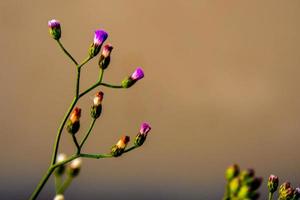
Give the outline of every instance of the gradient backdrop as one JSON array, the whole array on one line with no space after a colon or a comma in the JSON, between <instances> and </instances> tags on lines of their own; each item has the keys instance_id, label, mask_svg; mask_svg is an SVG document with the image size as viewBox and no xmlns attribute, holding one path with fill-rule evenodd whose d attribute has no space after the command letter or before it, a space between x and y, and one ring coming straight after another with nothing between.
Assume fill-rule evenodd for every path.
<instances>
[{"instance_id":1,"label":"gradient backdrop","mask_svg":"<svg viewBox=\"0 0 300 200\"><path fill-rule=\"evenodd\" d=\"M81 173L66 193L66 199L78 200L87 199L97 200L102 199L184 200L220 200L223 193L225 168L232 163L239 163L242 168L254 167L258 175L266 178L272 173L280 176L281 180L290 180L294 186L300 184L300 162L299 158L300 120L300 0L243 1L173 0L76 1L0 0L0 51L1 55L0 92L1 102L0 107L1 143L0 188L1 200L27 199L48 166L57 128L72 98L74 87L75 68L48 34L47 21L54 18L62 22L62 42L79 61L85 58L95 29L103 28L109 32L109 42L114 45L111 64L106 73L104 81L117 84L137 66L143 66L145 73L145 78L129 90L116 90L101 88L105 93L103 116L97 123L84 151L92 153L106 153L122 134L136 135L141 122L148 121L154 127L143 147L118 159L85 160ZM82 88L86 88L97 80L97 58L85 66L82 72ZM90 121L89 110L94 91L79 102L79 106L83 108L82 130L86 129ZM74 149L70 136L64 132L60 151L70 154ZM45 200L53 198L53 179L39 196ZM262 191L262 199L266 199L266 186Z\"/></svg>"}]
</instances>

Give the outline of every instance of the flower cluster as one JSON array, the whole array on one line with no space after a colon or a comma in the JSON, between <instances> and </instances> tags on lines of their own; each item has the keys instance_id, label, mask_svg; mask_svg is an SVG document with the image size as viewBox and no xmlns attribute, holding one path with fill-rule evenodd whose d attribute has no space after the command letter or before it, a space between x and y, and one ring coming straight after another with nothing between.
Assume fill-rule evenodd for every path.
<instances>
[{"instance_id":1,"label":"flower cluster","mask_svg":"<svg viewBox=\"0 0 300 200\"><path fill-rule=\"evenodd\" d=\"M262 178L261 177L257 177L255 176L255 172L253 169L249 169L241 171L240 170L238 165L235 164L229 167L228 167L225 173L225 177L227 181L227 185L226 192L224 198L224 200L254 200L258 199L259 195L257 191L260 186L262 182Z\"/></svg>"},{"instance_id":2,"label":"flower cluster","mask_svg":"<svg viewBox=\"0 0 300 200\"><path fill-rule=\"evenodd\" d=\"M279 194L278 199L279 200L299 200L300 198L300 188L298 187L294 189L291 185L291 183L286 181L280 185L278 193ZM274 175L270 175L268 181L269 196L269 200L272 200L273 198L274 193L277 191L279 183L279 179L278 177Z\"/></svg>"},{"instance_id":3,"label":"flower cluster","mask_svg":"<svg viewBox=\"0 0 300 200\"><path fill-rule=\"evenodd\" d=\"M80 121L84 108L76 106L80 98L99 86L111 88L128 88L134 85L136 82L144 77L144 71L139 66L132 74L117 85L113 85L108 83L104 83L103 80L104 73L110 64L113 47L111 44L104 44L108 37L108 33L104 30L100 29L95 31L93 41L89 48L87 58L80 63L67 51L60 40L62 35L60 21L53 19L48 22L49 33L54 40L56 40L62 50L72 61L75 65L77 74L75 85L75 94L72 102L62 121L61 125L58 129L50 166L33 193L30 198L31 200L35 200L53 172L55 176L56 195L54 199L57 200L64 200L64 193L71 183L74 177L78 176L82 163L82 157L95 159L117 157L132 150L141 146L145 142L147 135L151 128L148 123L143 123L134 141L134 143L131 147L127 148L130 138L129 136L122 136L120 140L112 147L109 154L94 154L82 153L82 148L90 135L97 119L102 115L103 101L104 94L102 91L98 91L95 95L91 103L90 113L91 119L91 124L81 142L78 141L78 133L80 131ZM97 82L85 90L81 92L80 87L81 68L93 58L97 56L101 50L102 47L102 51L99 57L99 73ZM76 148L76 152L70 156L63 154L58 154L58 152L60 141L64 128L69 132Z\"/></svg>"}]
</instances>

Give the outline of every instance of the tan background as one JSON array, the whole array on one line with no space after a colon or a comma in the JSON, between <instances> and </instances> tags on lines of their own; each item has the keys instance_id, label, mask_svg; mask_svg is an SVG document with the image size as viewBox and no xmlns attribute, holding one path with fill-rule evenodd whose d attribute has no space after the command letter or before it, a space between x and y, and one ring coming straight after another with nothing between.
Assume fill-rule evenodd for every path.
<instances>
[{"instance_id":1,"label":"tan background","mask_svg":"<svg viewBox=\"0 0 300 200\"><path fill-rule=\"evenodd\" d=\"M81 175L66 193L66 199L116 199L122 196L126 199L194 199L208 200L221 199L224 183L223 170L234 161L244 167L254 167L259 175L265 178L271 173L277 174L283 180L289 180L295 185L300 184L299 142L300 138L300 11L299 0L241 1L160 0L144 1L139 0L115 1L33 1L2 0L0 4L1 50L0 96L1 152L0 191L1 199L26 199L32 191L49 164L50 157L57 127L73 95L75 69L48 34L47 21L55 17L62 22L62 42L79 61L85 57L95 29L103 28L109 32L109 40L114 46L112 61L104 79L108 82L118 83L138 65L145 69L145 78L129 90L111 90L103 88L105 95L103 116L97 123L84 151L94 153L106 152L121 134L135 135L141 122L147 120L153 125L153 131L143 147L118 159L96 160L85 160ZM97 73L96 59L84 68L82 76L83 89L96 81ZM78 103L83 109L82 130L86 129L90 120L88 111L93 93ZM73 149L70 135L64 134L61 151L71 153ZM53 199L53 185L50 181L39 199ZM265 186L262 191L265 199L266 190Z\"/></svg>"}]
</instances>

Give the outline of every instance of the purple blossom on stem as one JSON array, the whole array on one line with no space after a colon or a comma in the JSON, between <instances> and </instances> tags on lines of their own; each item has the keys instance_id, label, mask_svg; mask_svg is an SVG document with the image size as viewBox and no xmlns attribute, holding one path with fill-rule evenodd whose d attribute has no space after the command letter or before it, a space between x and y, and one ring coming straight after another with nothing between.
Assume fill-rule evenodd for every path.
<instances>
[{"instance_id":1,"label":"purple blossom on stem","mask_svg":"<svg viewBox=\"0 0 300 200\"><path fill-rule=\"evenodd\" d=\"M148 133L151 129L150 125L148 123L144 122L144 124L143 122L140 128L140 133L144 135L147 135Z\"/></svg>"},{"instance_id":2,"label":"purple blossom on stem","mask_svg":"<svg viewBox=\"0 0 300 200\"><path fill-rule=\"evenodd\" d=\"M60 22L55 19L51 19L53 20L48 21L48 27L52 29L55 28L60 28Z\"/></svg>"},{"instance_id":3,"label":"purple blossom on stem","mask_svg":"<svg viewBox=\"0 0 300 200\"><path fill-rule=\"evenodd\" d=\"M136 81L142 79L144 77L144 73L142 69L143 68L139 68L139 66L133 73L131 76L132 80Z\"/></svg>"},{"instance_id":4,"label":"purple blossom on stem","mask_svg":"<svg viewBox=\"0 0 300 200\"><path fill-rule=\"evenodd\" d=\"M107 39L108 35L106 31L102 30L96 30L94 36L94 45L97 46L101 46L106 39Z\"/></svg>"}]
</instances>

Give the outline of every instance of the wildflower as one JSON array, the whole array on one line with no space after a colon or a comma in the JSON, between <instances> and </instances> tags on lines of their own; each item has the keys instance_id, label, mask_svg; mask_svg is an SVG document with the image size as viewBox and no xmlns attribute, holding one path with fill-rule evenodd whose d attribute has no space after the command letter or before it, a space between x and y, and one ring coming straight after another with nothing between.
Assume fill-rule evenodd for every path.
<instances>
[{"instance_id":1,"label":"wildflower","mask_svg":"<svg viewBox=\"0 0 300 200\"><path fill-rule=\"evenodd\" d=\"M79 174L82 164L82 160L81 158L77 158L73 160L70 164L68 170L70 176L75 177Z\"/></svg>"},{"instance_id":2,"label":"wildflower","mask_svg":"<svg viewBox=\"0 0 300 200\"><path fill-rule=\"evenodd\" d=\"M76 134L78 131L80 127L80 120L79 122L81 115L81 109L77 107L76 107L71 114L70 118L67 125L67 131L72 134Z\"/></svg>"},{"instance_id":3,"label":"wildflower","mask_svg":"<svg viewBox=\"0 0 300 200\"><path fill-rule=\"evenodd\" d=\"M279 188L279 200L292 200L294 193L294 191L289 182L284 182Z\"/></svg>"},{"instance_id":4,"label":"wildflower","mask_svg":"<svg viewBox=\"0 0 300 200\"><path fill-rule=\"evenodd\" d=\"M55 40L59 40L61 37L61 29L60 22L54 19L53 19L49 21L48 20L48 25L50 34Z\"/></svg>"},{"instance_id":5,"label":"wildflower","mask_svg":"<svg viewBox=\"0 0 300 200\"><path fill-rule=\"evenodd\" d=\"M123 136L117 143L117 144L113 146L111 150L111 154L115 157L121 156L124 152L125 149L127 145L130 140L130 137L128 136Z\"/></svg>"},{"instance_id":6,"label":"wildflower","mask_svg":"<svg viewBox=\"0 0 300 200\"><path fill-rule=\"evenodd\" d=\"M105 94L101 91L97 93L96 94L93 100L93 104L91 108L91 112L90 113L93 118L96 119L101 115L102 109L102 103L101 105L104 95Z\"/></svg>"},{"instance_id":7,"label":"wildflower","mask_svg":"<svg viewBox=\"0 0 300 200\"><path fill-rule=\"evenodd\" d=\"M229 181L230 181L237 176L238 176L240 169L239 171L239 166L236 164L232 164L234 165L229 166L226 171L225 174L226 180Z\"/></svg>"},{"instance_id":8,"label":"wildflower","mask_svg":"<svg viewBox=\"0 0 300 200\"><path fill-rule=\"evenodd\" d=\"M107 39L108 35L106 31L102 30L96 30L94 34L94 40L91 46L90 45L89 54L90 58L92 58L96 56L99 52L104 41Z\"/></svg>"},{"instance_id":9,"label":"wildflower","mask_svg":"<svg viewBox=\"0 0 300 200\"><path fill-rule=\"evenodd\" d=\"M144 73L142 69L143 68L139 68L139 66L133 73L130 77L127 78L122 81L122 87L124 88L128 88L132 86L134 84L139 80L143 78L144 77Z\"/></svg>"},{"instance_id":10,"label":"wildflower","mask_svg":"<svg viewBox=\"0 0 300 200\"><path fill-rule=\"evenodd\" d=\"M268 188L270 193L274 193L277 189L278 188L279 180L278 176L272 175L270 175L268 181Z\"/></svg>"},{"instance_id":11,"label":"wildflower","mask_svg":"<svg viewBox=\"0 0 300 200\"><path fill-rule=\"evenodd\" d=\"M98 63L100 68L102 69L106 69L108 66L110 62L110 56L112 49L113 51L113 46L110 44L106 44L103 48L100 58L99 57L99 61Z\"/></svg>"},{"instance_id":12,"label":"wildflower","mask_svg":"<svg viewBox=\"0 0 300 200\"><path fill-rule=\"evenodd\" d=\"M151 129L150 125L147 123L142 123L142 126L141 124L140 130L135 139L134 144L137 146L141 146L144 142L145 141L148 134L148 133Z\"/></svg>"},{"instance_id":13,"label":"wildflower","mask_svg":"<svg viewBox=\"0 0 300 200\"><path fill-rule=\"evenodd\" d=\"M67 159L67 155L63 153L59 154L57 157L57 159L56 163L59 163L65 161ZM62 166L57 167L55 171L56 176L57 175L61 175L63 174L65 170L65 166L64 165L60 165Z\"/></svg>"},{"instance_id":14,"label":"wildflower","mask_svg":"<svg viewBox=\"0 0 300 200\"><path fill-rule=\"evenodd\" d=\"M62 194L57 194L54 199L55 200L64 200L64 195Z\"/></svg>"}]
</instances>

